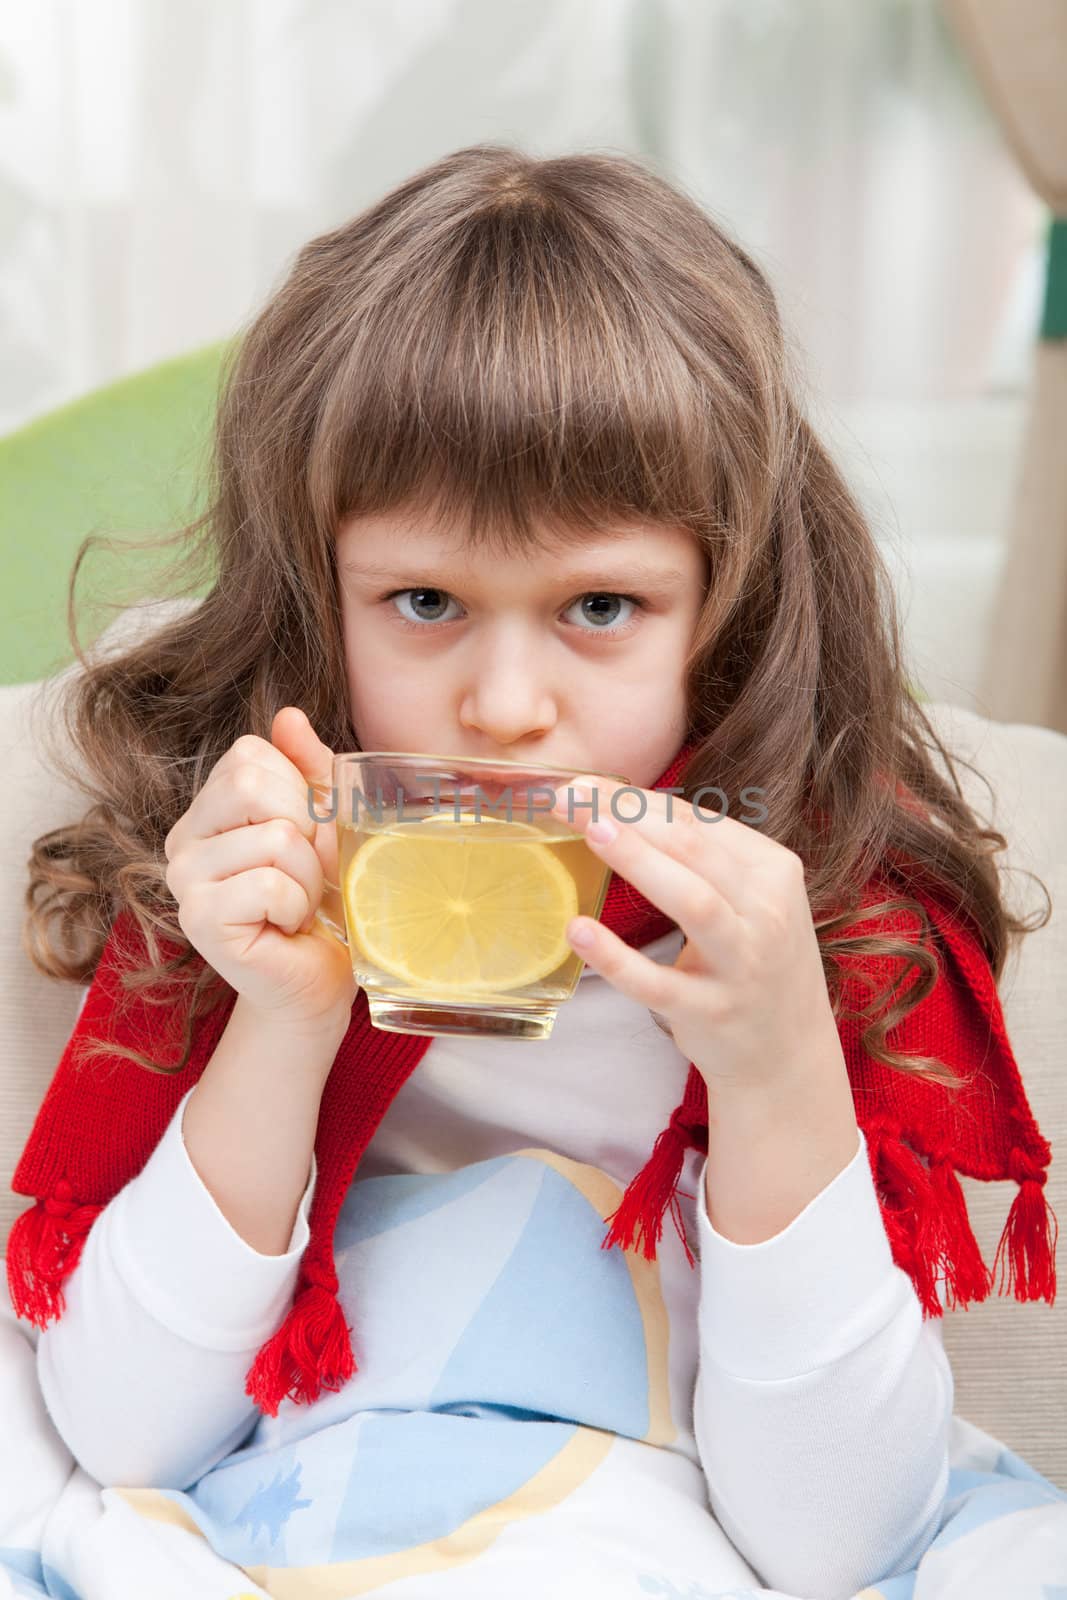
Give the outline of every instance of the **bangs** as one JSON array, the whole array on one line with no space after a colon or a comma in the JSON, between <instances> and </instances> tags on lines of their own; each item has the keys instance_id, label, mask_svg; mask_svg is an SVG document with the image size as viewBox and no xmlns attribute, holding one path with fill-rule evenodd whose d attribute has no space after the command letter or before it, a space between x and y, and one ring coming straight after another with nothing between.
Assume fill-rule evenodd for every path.
<instances>
[{"instance_id":1,"label":"bangs","mask_svg":"<svg viewBox=\"0 0 1067 1600\"><path fill-rule=\"evenodd\" d=\"M585 217L540 196L497 200L437 232L437 248L384 251L365 273L347 314L344 347L324 396L309 454L308 481L315 515L332 531L347 517L412 508L465 526L468 543L506 549L580 541L621 520L685 525L700 533L713 525L721 443L698 359L641 293L632 263Z\"/></svg>"}]
</instances>

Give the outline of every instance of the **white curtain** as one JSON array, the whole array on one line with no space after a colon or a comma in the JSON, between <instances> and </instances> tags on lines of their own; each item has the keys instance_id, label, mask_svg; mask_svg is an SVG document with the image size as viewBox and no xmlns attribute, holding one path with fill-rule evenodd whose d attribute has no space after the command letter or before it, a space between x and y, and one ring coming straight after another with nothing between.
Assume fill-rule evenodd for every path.
<instances>
[{"instance_id":1,"label":"white curtain","mask_svg":"<svg viewBox=\"0 0 1067 1600\"><path fill-rule=\"evenodd\" d=\"M510 141L542 156L587 147L648 155L737 234L770 274L828 429L871 489L873 511L915 595L928 593L920 565L939 541L932 605L958 540L971 540L972 628L983 628L984 573L995 567L996 497L974 493L966 479L976 431L1002 483L1010 480L1038 310L1042 208L1017 170L932 0L420 0L40 0L0 9L0 432L112 378L231 332L261 303L306 238L354 213L398 179L447 150L485 139ZM972 666L959 637L926 636L921 616L914 640L919 674L932 692L967 700ZM930 471L929 438L943 437L953 488ZM932 491L914 513L906 497L929 478Z\"/></svg>"}]
</instances>

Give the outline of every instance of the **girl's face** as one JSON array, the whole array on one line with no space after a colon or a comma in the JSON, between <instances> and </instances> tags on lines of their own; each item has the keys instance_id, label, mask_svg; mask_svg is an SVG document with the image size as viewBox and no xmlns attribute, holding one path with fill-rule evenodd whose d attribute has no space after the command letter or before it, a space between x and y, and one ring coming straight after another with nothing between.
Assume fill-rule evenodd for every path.
<instances>
[{"instance_id":1,"label":"girl's face","mask_svg":"<svg viewBox=\"0 0 1067 1600\"><path fill-rule=\"evenodd\" d=\"M466 549L452 530L390 515L349 518L338 529L336 549L352 720L361 748L539 763L572 773L583 769L624 774L636 786L651 788L687 737L683 667L708 582L707 558L689 530L657 526L623 528L561 550L508 555Z\"/></svg>"}]
</instances>

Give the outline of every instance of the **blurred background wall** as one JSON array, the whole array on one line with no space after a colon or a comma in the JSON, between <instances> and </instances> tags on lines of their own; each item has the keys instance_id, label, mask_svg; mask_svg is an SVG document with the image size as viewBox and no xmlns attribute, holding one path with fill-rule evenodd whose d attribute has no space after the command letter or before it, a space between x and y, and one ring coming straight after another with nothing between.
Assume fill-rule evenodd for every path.
<instances>
[{"instance_id":1,"label":"blurred background wall","mask_svg":"<svg viewBox=\"0 0 1067 1600\"><path fill-rule=\"evenodd\" d=\"M0 434L108 381L232 332L283 277L295 249L443 151L486 138L517 143L538 156L599 147L651 157L733 231L769 273L809 380L808 404L869 509L901 589L912 670L930 696L985 710L981 678L1009 518L1041 302L1048 213L1017 167L935 0L487 0L40 0L0 11Z\"/></svg>"}]
</instances>

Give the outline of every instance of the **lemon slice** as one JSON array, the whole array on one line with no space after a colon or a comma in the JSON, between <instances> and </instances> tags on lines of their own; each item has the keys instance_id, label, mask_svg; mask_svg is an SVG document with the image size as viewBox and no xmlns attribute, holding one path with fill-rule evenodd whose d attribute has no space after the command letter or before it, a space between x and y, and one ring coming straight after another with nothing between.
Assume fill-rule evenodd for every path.
<instances>
[{"instance_id":1,"label":"lemon slice","mask_svg":"<svg viewBox=\"0 0 1067 1600\"><path fill-rule=\"evenodd\" d=\"M504 992L527 986L550 974L574 953L564 934L569 919L578 914L577 888L572 877L546 844L543 831L523 823L436 814L404 829L376 833L359 847L346 874L344 890L349 931L369 961L389 974L437 994L464 991Z\"/></svg>"}]
</instances>

